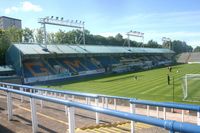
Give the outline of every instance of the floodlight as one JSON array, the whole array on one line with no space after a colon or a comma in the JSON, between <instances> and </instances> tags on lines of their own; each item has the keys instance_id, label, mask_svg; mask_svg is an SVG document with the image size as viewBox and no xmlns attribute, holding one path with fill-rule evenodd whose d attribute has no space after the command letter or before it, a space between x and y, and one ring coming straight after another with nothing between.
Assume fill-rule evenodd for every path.
<instances>
[{"instance_id":1,"label":"floodlight","mask_svg":"<svg viewBox=\"0 0 200 133\"><path fill-rule=\"evenodd\" d=\"M43 40L44 38L43 43L47 44L46 43L47 36L46 31L46 26L45 26L46 24L55 25L69 27L76 28L84 30L84 22L79 20L64 20L64 19L62 16L61 18L53 16L49 17L47 15L47 17L39 19L38 23L41 23L43 27L43 29L44 35ZM85 37L83 34L83 42L85 45ZM83 33L84 35L84 32Z\"/></svg>"}]
</instances>

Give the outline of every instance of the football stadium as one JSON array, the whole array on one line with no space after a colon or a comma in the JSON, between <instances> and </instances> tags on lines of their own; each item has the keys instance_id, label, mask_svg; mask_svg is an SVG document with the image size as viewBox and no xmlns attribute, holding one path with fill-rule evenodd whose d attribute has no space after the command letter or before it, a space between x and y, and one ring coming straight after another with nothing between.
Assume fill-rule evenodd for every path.
<instances>
[{"instance_id":1,"label":"football stadium","mask_svg":"<svg viewBox=\"0 0 200 133\"><path fill-rule=\"evenodd\" d=\"M0 132L19 133L25 132L64 133L130 133L163 133L168 132L173 133L177 132L184 133L200 133L200 93L199 89L200 85L200 52L189 52L177 54L170 48L158 48L138 47L126 46L122 44L118 46L103 44L99 45L93 44L85 44L85 39L83 33L83 43L71 44L47 44L46 35L45 24L49 24L73 27L78 27L62 23L63 18L57 23L59 18L47 17L39 20L43 27L43 43L12 43L6 52L5 57L6 64L0 67ZM138 36L143 37L143 33ZM137 34L140 32L132 32Z\"/></svg>"},{"instance_id":2,"label":"football stadium","mask_svg":"<svg viewBox=\"0 0 200 133\"><path fill-rule=\"evenodd\" d=\"M16 120L19 125L24 128L17 128L7 122L8 129L3 129L2 132L11 132L8 128L15 129L17 133L21 131L30 132L67 132L114 132L167 132L167 130L181 132L199 132L199 117L199 74L198 53L184 53L175 58L173 50L161 48L141 48L121 46L109 46L83 45L79 44L75 45L65 45L23 44L14 44L8 48L6 56L7 66L3 67L1 72L7 76L3 76L0 89L3 93L1 93L1 98L5 100L4 104L7 104L7 108L1 107L6 113L8 118L2 114L2 121L11 121ZM33 124L28 126L24 122ZM68 116L64 119L62 116ZM13 77L13 74L18 75ZM166 123L170 125L172 126L167 126Z\"/></svg>"}]
</instances>

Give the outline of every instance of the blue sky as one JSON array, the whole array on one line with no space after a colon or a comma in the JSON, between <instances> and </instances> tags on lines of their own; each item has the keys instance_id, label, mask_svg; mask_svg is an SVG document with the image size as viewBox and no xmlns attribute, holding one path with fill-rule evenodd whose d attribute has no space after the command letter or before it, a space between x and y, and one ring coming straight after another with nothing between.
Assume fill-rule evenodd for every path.
<instances>
[{"instance_id":1,"label":"blue sky","mask_svg":"<svg viewBox=\"0 0 200 133\"><path fill-rule=\"evenodd\" d=\"M189 45L196 46L200 46L200 0L50 0L46 1L36 0L27 0L29 1L21 0L0 0L0 15L4 16L15 17L21 19L23 27L28 27L32 29L39 28L40 24L37 23L37 19L41 17L52 16L64 17L66 19L81 20L85 21L85 27L93 34L97 34L105 36L114 36L118 33L120 33L125 37L125 33L131 30L143 32L145 41L146 42L151 39L161 43L161 37L168 37L174 40L181 40L186 41ZM56 30L61 29L66 30L71 30L70 28L56 27ZM48 27L49 32L54 29L55 31L55 27L49 26ZM131 39L141 41L137 38L133 38Z\"/></svg>"}]
</instances>

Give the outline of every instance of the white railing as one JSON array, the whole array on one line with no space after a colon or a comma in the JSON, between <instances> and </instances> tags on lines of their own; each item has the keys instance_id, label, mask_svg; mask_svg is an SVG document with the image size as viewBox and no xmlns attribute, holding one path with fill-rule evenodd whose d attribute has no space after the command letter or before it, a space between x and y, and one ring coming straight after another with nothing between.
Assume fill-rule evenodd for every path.
<instances>
[{"instance_id":1,"label":"white railing","mask_svg":"<svg viewBox=\"0 0 200 133\"><path fill-rule=\"evenodd\" d=\"M17 90L0 87L0 90L8 92L7 93L7 102L8 116L8 120L12 120L12 97L12 93L25 96L30 98L31 111L32 125L32 129L33 133L37 132L38 130L38 123L37 116L36 112L37 112L35 100L37 99L46 101L63 105L68 107L67 114L68 112L68 116L69 130L68 128L69 133L74 133L75 131L75 119L74 108L80 108L86 110L100 113L125 119L130 120L133 122L135 121L144 123L149 124L163 128L164 128L170 131L170 133L180 132L187 133L200 133L200 126L195 125L186 123L173 121L169 120L163 120L155 118L139 115L134 114L134 112L130 113L108 109L98 107L80 103L51 97L47 96L42 96L42 95L25 92L24 92ZM131 128L132 133L134 132L134 124Z\"/></svg>"}]
</instances>

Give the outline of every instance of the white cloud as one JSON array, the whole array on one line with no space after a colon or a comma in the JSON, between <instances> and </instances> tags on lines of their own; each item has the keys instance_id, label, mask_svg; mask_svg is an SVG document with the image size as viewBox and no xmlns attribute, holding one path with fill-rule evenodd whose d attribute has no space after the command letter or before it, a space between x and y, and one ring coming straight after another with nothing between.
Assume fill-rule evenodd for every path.
<instances>
[{"instance_id":1,"label":"white cloud","mask_svg":"<svg viewBox=\"0 0 200 133\"><path fill-rule=\"evenodd\" d=\"M19 8L12 6L14 7L6 8L5 10L5 14L10 14L12 12L18 12L19 10Z\"/></svg>"},{"instance_id":2,"label":"white cloud","mask_svg":"<svg viewBox=\"0 0 200 133\"><path fill-rule=\"evenodd\" d=\"M10 14L11 13L20 11L25 12L32 12L30 11L35 12L39 12L43 10L40 5L36 5L28 1L25 1L21 2L19 6L15 6L9 7L5 9L4 10L5 14Z\"/></svg>"},{"instance_id":3,"label":"white cloud","mask_svg":"<svg viewBox=\"0 0 200 133\"><path fill-rule=\"evenodd\" d=\"M22 1L22 5L21 10L26 11L31 11L38 12L42 11L42 9L39 5L35 5L28 1L24 1L23 3Z\"/></svg>"}]
</instances>

